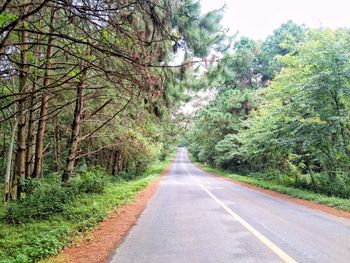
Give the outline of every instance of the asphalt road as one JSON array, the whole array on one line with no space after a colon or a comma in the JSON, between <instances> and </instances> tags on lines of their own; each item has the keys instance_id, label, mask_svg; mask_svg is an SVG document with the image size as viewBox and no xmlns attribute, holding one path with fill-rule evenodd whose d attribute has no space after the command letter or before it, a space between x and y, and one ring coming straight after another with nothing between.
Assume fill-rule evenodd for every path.
<instances>
[{"instance_id":1,"label":"asphalt road","mask_svg":"<svg viewBox=\"0 0 350 263\"><path fill-rule=\"evenodd\" d=\"M323 262L350 263L350 220L340 218L287 201L264 194L224 180L205 173L191 164L187 156L186 149L180 147L175 161L168 174L162 181L156 193L149 202L138 222L131 230L126 238L112 256L110 262L115 263L175 263L274 262Z\"/></svg>"}]
</instances>

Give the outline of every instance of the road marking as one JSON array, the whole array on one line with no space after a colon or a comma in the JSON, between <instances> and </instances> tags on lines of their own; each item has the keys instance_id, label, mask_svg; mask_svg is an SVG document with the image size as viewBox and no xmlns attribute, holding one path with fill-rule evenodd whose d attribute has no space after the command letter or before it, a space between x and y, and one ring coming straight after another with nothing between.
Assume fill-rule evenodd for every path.
<instances>
[{"instance_id":1,"label":"road marking","mask_svg":"<svg viewBox=\"0 0 350 263\"><path fill-rule=\"evenodd\" d=\"M195 178L185 166L183 166L186 171L188 174L195 182L198 185L213 199L229 214L237 221L239 222L257 238L263 243L278 256L280 257L283 262L288 263L297 263L297 262L271 241L254 228L242 218L239 216L228 207L222 202L204 186Z\"/></svg>"}]
</instances>

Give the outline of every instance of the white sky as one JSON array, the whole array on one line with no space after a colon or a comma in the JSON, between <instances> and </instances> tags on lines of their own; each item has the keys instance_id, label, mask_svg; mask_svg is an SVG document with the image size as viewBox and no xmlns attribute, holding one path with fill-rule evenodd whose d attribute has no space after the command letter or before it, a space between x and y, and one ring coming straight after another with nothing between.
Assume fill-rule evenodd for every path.
<instances>
[{"instance_id":1,"label":"white sky","mask_svg":"<svg viewBox=\"0 0 350 263\"><path fill-rule=\"evenodd\" d=\"M325 27L337 28L338 27L350 27L350 0L200 0L202 7L202 12L205 13L211 10L220 8L226 3L226 9L223 20L223 25L230 29L230 33L234 34L238 31L242 35L256 39L262 39L269 35L283 23L290 19L299 24L304 24L312 28Z\"/></svg>"}]
</instances>

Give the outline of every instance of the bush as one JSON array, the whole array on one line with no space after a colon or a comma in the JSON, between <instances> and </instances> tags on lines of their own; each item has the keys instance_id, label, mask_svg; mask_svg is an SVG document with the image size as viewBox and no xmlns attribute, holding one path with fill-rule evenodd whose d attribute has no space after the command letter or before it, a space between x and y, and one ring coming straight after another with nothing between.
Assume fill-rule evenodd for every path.
<instances>
[{"instance_id":1,"label":"bush","mask_svg":"<svg viewBox=\"0 0 350 263\"><path fill-rule=\"evenodd\" d=\"M8 222L17 224L18 223L23 223L28 222L33 220L44 219L49 218L52 214L61 213L64 208L64 204L72 200L72 197L66 189L61 187L59 184L55 184L51 185L46 183L41 180L32 180L34 181L31 185L31 193L26 196L24 196L16 203L11 203L7 209L6 218Z\"/></svg>"},{"instance_id":2,"label":"bush","mask_svg":"<svg viewBox=\"0 0 350 263\"><path fill-rule=\"evenodd\" d=\"M136 174L129 172L127 172L123 171L119 173L118 176L119 177L123 179L129 181L127 180L132 180L136 178L137 177Z\"/></svg>"},{"instance_id":3,"label":"bush","mask_svg":"<svg viewBox=\"0 0 350 263\"><path fill-rule=\"evenodd\" d=\"M50 175L46 178L42 179L25 180L21 182L22 188L26 193L21 198L18 202L10 204L6 212L6 218L8 222L15 224L24 223L40 219L48 219L51 215L62 213L64 209L64 205L76 198L76 196L82 193L90 194L93 193L103 193L107 181L104 177L104 172L98 169L94 169L83 174L72 179L68 187L62 187L60 184L60 178L56 175Z\"/></svg>"},{"instance_id":4,"label":"bush","mask_svg":"<svg viewBox=\"0 0 350 263\"><path fill-rule=\"evenodd\" d=\"M95 170L88 171L79 176L79 178L76 183L77 183L76 188L77 186L78 193L103 193L104 190L106 186L106 178L104 178L104 175L103 171L97 169L93 169Z\"/></svg>"},{"instance_id":5,"label":"bush","mask_svg":"<svg viewBox=\"0 0 350 263\"><path fill-rule=\"evenodd\" d=\"M309 190L314 191L317 189L317 185L313 185L311 181L304 176L300 178L297 179L299 180L294 180L287 186L290 186L305 190Z\"/></svg>"},{"instance_id":6,"label":"bush","mask_svg":"<svg viewBox=\"0 0 350 263\"><path fill-rule=\"evenodd\" d=\"M305 174L301 175L296 179L294 176L290 176L283 174L276 170L267 170L269 171L251 173L248 175L262 181L273 182L288 187L292 187L317 193L329 196L333 196L343 198L350 198L350 184L348 175L343 175L339 174L335 177L331 179L327 174L322 173L314 174L315 185L314 183L313 185L310 175Z\"/></svg>"},{"instance_id":7,"label":"bush","mask_svg":"<svg viewBox=\"0 0 350 263\"><path fill-rule=\"evenodd\" d=\"M319 193L331 196L335 196L345 198L350 198L350 185L346 183L344 179L340 176L334 177L336 178L330 179L329 177L323 176L319 176L317 179L317 187L315 191Z\"/></svg>"}]
</instances>

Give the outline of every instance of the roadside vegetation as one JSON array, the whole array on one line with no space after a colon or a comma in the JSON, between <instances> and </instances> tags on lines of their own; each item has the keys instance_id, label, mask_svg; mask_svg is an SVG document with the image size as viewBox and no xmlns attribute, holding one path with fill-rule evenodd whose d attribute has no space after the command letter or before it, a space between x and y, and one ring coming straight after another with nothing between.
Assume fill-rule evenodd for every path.
<instances>
[{"instance_id":1,"label":"roadside vegetation","mask_svg":"<svg viewBox=\"0 0 350 263\"><path fill-rule=\"evenodd\" d=\"M328 196L323 194L319 194L308 190L304 190L296 187L292 185L287 185L283 182L281 182L280 178L273 176L267 177L266 174L256 174L240 175L231 171L225 170L218 168L213 168L213 167L199 162L195 162L196 165L200 167L204 170L210 173L221 176L226 177L239 182L247 183L251 185L281 193L289 196L298 198L329 206L337 209L345 211L350 212L350 200L346 198L342 198L334 196Z\"/></svg>"},{"instance_id":2,"label":"roadside vegetation","mask_svg":"<svg viewBox=\"0 0 350 263\"><path fill-rule=\"evenodd\" d=\"M0 262L4 263L17 262L36 262L49 256L55 255L63 248L73 242L78 242L82 234L92 229L96 224L104 219L119 206L132 202L138 192L145 188L150 182L154 181L170 162L170 158L154 164L145 171L141 176L130 178L119 177L115 178L108 175L105 170L98 168L83 172L74 178L66 188L62 188L56 174L49 175L45 178L33 180L29 196L0 210Z\"/></svg>"},{"instance_id":3,"label":"roadside vegetation","mask_svg":"<svg viewBox=\"0 0 350 263\"><path fill-rule=\"evenodd\" d=\"M350 195L350 49L349 29L310 29L290 21L275 30L273 34L263 41L259 42L243 37L236 41L233 48L225 54L223 61L213 66L201 76L201 81L216 90L216 95L209 104L194 114L188 128L186 143L195 160L217 168L228 170L234 173L248 176L245 180L281 191L286 191L292 195L306 196L308 192L333 197L336 204L336 197L349 201ZM310 194L311 198L319 199L324 197Z\"/></svg>"}]
</instances>

